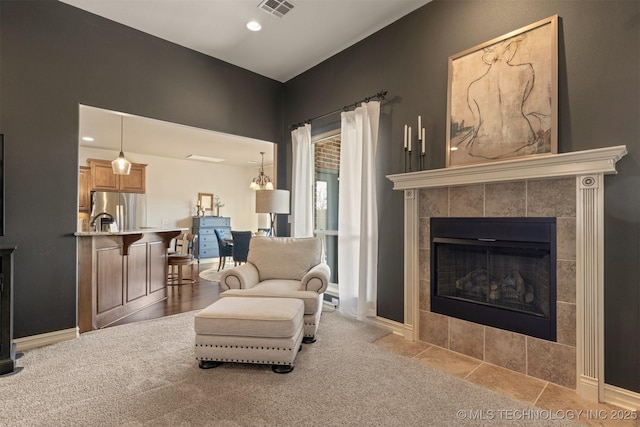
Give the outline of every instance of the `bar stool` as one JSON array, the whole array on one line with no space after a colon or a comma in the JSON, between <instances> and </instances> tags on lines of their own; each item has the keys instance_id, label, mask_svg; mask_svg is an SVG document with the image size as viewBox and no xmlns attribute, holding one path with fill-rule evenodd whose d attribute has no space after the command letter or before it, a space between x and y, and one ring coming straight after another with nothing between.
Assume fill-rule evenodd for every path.
<instances>
[{"instance_id":1,"label":"bar stool","mask_svg":"<svg viewBox=\"0 0 640 427\"><path fill-rule=\"evenodd\" d=\"M193 252L197 235L190 233L186 233L176 238L176 251L168 255L167 259L169 272L168 275L167 286L178 286L178 295L181 295L180 287L184 285L193 285L196 281L193 270L194 260L194 256ZM188 277L185 277L183 267L190 266L190 273Z\"/></svg>"}]
</instances>

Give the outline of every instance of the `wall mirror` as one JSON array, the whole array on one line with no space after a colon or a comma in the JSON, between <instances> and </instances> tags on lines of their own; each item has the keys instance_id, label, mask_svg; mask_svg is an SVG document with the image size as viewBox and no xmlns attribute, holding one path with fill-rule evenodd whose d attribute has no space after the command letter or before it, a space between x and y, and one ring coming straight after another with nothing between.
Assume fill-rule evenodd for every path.
<instances>
[{"instance_id":1,"label":"wall mirror","mask_svg":"<svg viewBox=\"0 0 640 427\"><path fill-rule=\"evenodd\" d=\"M213 209L213 205L214 195L210 193L198 193L198 200L200 208L205 210L206 211L212 211Z\"/></svg>"}]
</instances>

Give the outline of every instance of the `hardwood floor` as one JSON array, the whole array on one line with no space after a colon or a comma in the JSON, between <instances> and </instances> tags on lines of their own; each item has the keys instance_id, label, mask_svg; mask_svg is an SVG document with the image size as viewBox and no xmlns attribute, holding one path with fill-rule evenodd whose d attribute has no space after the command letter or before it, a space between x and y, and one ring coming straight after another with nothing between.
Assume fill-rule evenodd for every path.
<instances>
[{"instance_id":1,"label":"hardwood floor","mask_svg":"<svg viewBox=\"0 0 640 427\"><path fill-rule=\"evenodd\" d=\"M194 265L194 274L197 278L195 285L182 286L180 291L181 295L178 295L178 287L168 287L168 298L132 314L107 326L108 327L120 325L172 315L180 313L204 308L214 302L219 298L219 285L217 282L205 281L199 277L199 272L212 268L217 268L218 264L217 259L216 262L204 264Z\"/></svg>"}]
</instances>

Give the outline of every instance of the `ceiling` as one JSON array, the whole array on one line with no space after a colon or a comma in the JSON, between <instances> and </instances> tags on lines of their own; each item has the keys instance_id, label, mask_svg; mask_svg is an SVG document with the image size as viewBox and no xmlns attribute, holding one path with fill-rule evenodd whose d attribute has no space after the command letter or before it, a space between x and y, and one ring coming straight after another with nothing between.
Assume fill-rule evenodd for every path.
<instances>
[{"instance_id":1,"label":"ceiling","mask_svg":"<svg viewBox=\"0 0 640 427\"><path fill-rule=\"evenodd\" d=\"M59 0L65 3L216 58L281 82L289 80L427 3L432 0L285 0L294 5L282 18L268 13L260 7L261 0ZM260 152L265 151L264 165L273 164L273 144L266 142L124 114L124 151L173 158L185 158L189 153L225 159L225 164L256 167L248 161L260 161ZM80 142L81 146L120 151L120 113L81 105L80 116L80 136L92 136L93 142ZM251 20L256 20L263 26L260 32L249 31L245 25ZM276 5L284 0L268 0Z\"/></svg>"},{"instance_id":2,"label":"ceiling","mask_svg":"<svg viewBox=\"0 0 640 427\"><path fill-rule=\"evenodd\" d=\"M281 82L285 82L381 29L432 0L285 0L295 6L281 18L271 14L259 7L262 0L59 0L68 4L235 65ZM245 25L251 20L256 20L263 26L260 32L249 31ZM277 4L284 0L268 0Z\"/></svg>"},{"instance_id":3,"label":"ceiling","mask_svg":"<svg viewBox=\"0 0 640 427\"><path fill-rule=\"evenodd\" d=\"M272 165L274 144L270 142L201 129L153 119L82 105L80 105L79 123L80 146L84 147L119 151L121 144L121 124L122 126L122 144L124 153L137 153L171 158L184 159L190 154L225 159L221 164L255 168L261 160L260 152L265 151L264 160L265 165ZM93 141L83 141L82 137L92 137Z\"/></svg>"}]
</instances>

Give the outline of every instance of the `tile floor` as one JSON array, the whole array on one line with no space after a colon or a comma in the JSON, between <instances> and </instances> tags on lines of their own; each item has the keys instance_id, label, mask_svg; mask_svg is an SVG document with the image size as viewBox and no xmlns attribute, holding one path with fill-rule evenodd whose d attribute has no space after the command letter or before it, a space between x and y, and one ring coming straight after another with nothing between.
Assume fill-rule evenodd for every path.
<instances>
[{"instance_id":1,"label":"tile floor","mask_svg":"<svg viewBox=\"0 0 640 427\"><path fill-rule=\"evenodd\" d=\"M375 342L380 347L456 376L512 398L532 404L540 408L548 410L559 418L564 417L573 419L587 426L640 427L640 412L633 412L608 404L600 404L587 401L578 396L574 390L559 386L536 378L512 371L457 353L423 342L411 342L396 334L390 334ZM621 420L612 418L628 418Z\"/></svg>"}]
</instances>

